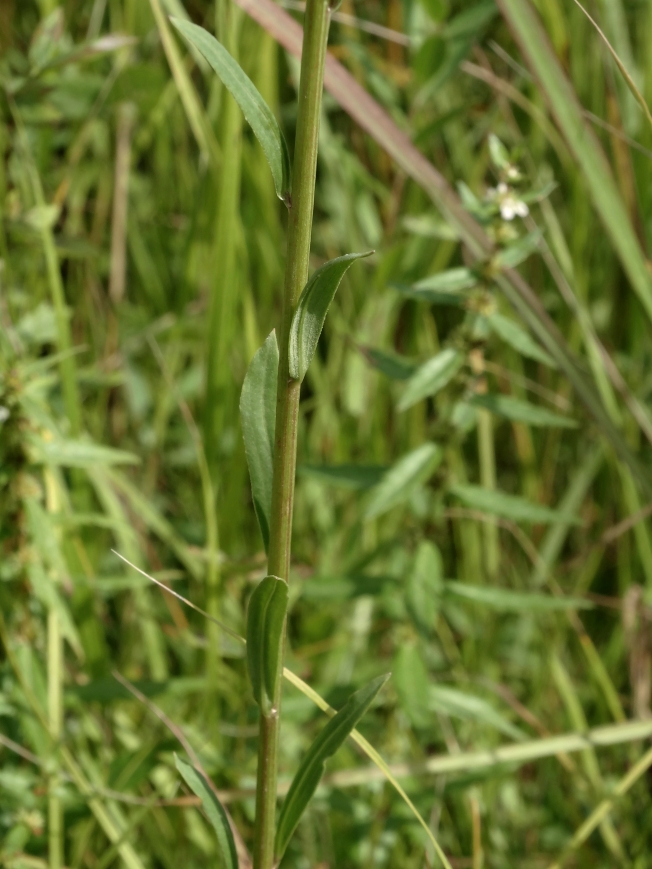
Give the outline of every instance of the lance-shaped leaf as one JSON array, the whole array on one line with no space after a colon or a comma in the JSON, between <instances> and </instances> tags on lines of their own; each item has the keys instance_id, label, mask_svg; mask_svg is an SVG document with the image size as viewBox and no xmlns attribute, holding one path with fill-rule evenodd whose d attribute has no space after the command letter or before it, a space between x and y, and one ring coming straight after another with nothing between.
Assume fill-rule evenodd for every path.
<instances>
[{"instance_id":1,"label":"lance-shaped leaf","mask_svg":"<svg viewBox=\"0 0 652 869\"><path fill-rule=\"evenodd\" d=\"M289 373L291 378L302 381L304 377L316 348L319 337L323 328L327 312L343 276L353 262L358 259L369 256L373 251L362 253L352 253L333 259L316 270L303 289L291 325L289 344Z\"/></svg>"},{"instance_id":2,"label":"lance-shaped leaf","mask_svg":"<svg viewBox=\"0 0 652 869\"><path fill-rule=\"evenodd\" d=\"M194 794L201 799L203 809L214 829L217 836L221 869L238 869L238 858L232 831L225 810L205 779L195 768L175 755L176 767Z\"/></svg>"},{"instance_id":3,"label":"lance-shaped leaf","mask_svg":"<svg viewBox=\"0 0 652 869\"><path fill-rule=\"evenodd\" d=\"M269 543L273 473L273 450L275 431L277 385L279 354L275 331L272 332L253 357L244 380L240 400L240 410L245 450L250 476L254 508L257 516L266 551Z\"/></svg>"},{"instance_id":4,"label":"lance-shaped leaf","mask_svg":"<svg viewBox=\"0 0 652 869\"><path fill-rule=\"evenodd\" d=\"M398 410L402 411L411 407L423 398L435 394L449 383L463 365L464 357L460 352L453 348L446 348L419 367L407 382L405 390L398 404Z\"/></svg>"},{"instance_id":5,"label":"lance-shaped leaf","mask_svg":"<svg viewBox=\"0 0 652 869\"><path fill-rule=\"evenodd\" d=\"M291 176L289 152L282 132L271 110L253 83L226 49L205 29L188 21L177 18L169 19L179 31L206 59L240 107L246 120L250 125L264 152L271 170L277 195L285 204L290 204Z\"/></svg>"},{"instance_id":6,"label":"lance-shaped leaf","mask_svg":"<svg viewBox=\"0 0 652 869\"><path fill-rule=\"evenodd\" d=\"M369 500L364 514L366 519L370 519L380 515L395 506L408 500L417 488L428 479L442 459L442 452L439 446L431 442L427 442L404 456L386 472L378 484L371 490Z\"/></svg>"},{"instance_id":7,"label":"lance-shaped leaf","mask_svg":"<svg viewBox=\"0 0 652 869\"><path fill-rule=\"evenodd\" d=\"M288 603L288 586L284 580L275 576L268 576L259 583L250 600L247 619L247 661L249 674L255 699L266 718L270 715L280 679L282 660L283 632Z\"/></svg>"},{"instance_id":8,"label":"lance-shaped leaf","mask_svg":"<svg viewBox=\"0 0 652 869\"><path fill-rule=\"evenodd\" d=\"M276 835L275 850L276 862L280 860L301 817L316 790L324 772L325 761L337 751L356 726L390 675L386 674L372 681L351 696L343 708L326 724L309 749L294 778L281 809Z\"/></svg>"},{"instance_id":9,"label":"lance-shaped leaf","mask_svg":"<svg viewBox=\"0 0 652 869\"><path fill-rule=\"evenodd\" d=\"M450 491L469 507L492 515L496 515L515 522L550 523L559 522L577 525L582 523L577 516L549 508L521 497L474 485L458 484L451 487Z\"/></svg>"},{"instance_id":10,"label":"lance-shaped leaf","mask_svg":"<svg viewBox=\"0 0 652 869\"><path fill-rule=\"evenodd\" d=\"M487 319L492 329L497 335L514 349L524 356L552 367L557 367L556 363L550 355L538 345L528 333L512 320L498 313L489 314Z\"/></svg>"},{"instance_id":11,"label":"lance-shaped leaf","mask_svg":"<svg viewBox=\"0 0 652 869\"><path fill-rule=\"evenodd\" d=\"M468 403L473 405L482 407L498 415L516 422L521 422L533 426L555 427L562 428L576 428L578 424L576 420L553 412L537 405L508 396L495 394L479 394L473 396Z\"/></svg>"}]
</instances>

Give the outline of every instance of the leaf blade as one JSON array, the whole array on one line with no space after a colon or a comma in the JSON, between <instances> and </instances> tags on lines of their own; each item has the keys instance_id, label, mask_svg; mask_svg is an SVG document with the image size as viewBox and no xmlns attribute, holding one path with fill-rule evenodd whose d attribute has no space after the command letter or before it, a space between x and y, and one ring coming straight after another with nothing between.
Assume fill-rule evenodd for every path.
<instances>
[{"instance_id":1,"label":"leaf blade","mask_svg":"<svg viewBox=\"0 0 652 869\"><path fill-rule=\"evenodd\" d=\"M263 715L269 718L276 695L282 668L283 631L288 605L288 584L281 578L271 575L264 578L256 588L249 603L247 618L247 665L255 699Z\"/></svg>"},{"instance_id":2,"label":"leaf blade","mask_svg":"<svg viewBox=\"0 0 652 869\"><path fill-rule=\"evenodd\" d=\"M415 490L432 472L442 459L442 452L439 446L431 442L427 442L404 456L386 472L381 480L372 490L364 515L366 519L374 518L408 499Z\"/></svg>"},{"instance_id":3,"label":"leaf blade","mask_svg":"<svg viewBox=\"0 0 652 869\"><path fill-rule=\"evenodd\" d=\"M371 255L373 250L361 253L351 253L331 260L316 270L306 284L300 296L290 329L289 348L289 373L291 378L301 381L304 377L316 348L319 337L323 328L327 312L342 279L345 273L354 261Z\"/></svg>"},{"instance_id":4,"label":"leaf blade","mask_svg":"<svg viewBox=\"0 0 652 869\"><path fill-rule=\"evenodd\" d=\"M510 396L490 393L486 394L476 394L467 402L471 405L484 408L498 415L515 422L521 422L533 426L565 428L577 428L578 424L576 420L553 412L539 406Z\"/></svg>"},{"instance_id":5,"label":"leaf blade","mask_svg":"<svg viewBox=\"0 0 652 869\"><path fill-rule=\"evenodd\" d=\"M190 44L194 46L206 59L240 107L247 121L251 127L263 150L271 170L278 198L289 204L291 188L291 174L289 153L285 139L273 113L253 83L228 51L205 29L188 21L172 17L171 22Z\"/></svg>"},{"instance_id":6,"label":"leaf blade","mask_svg":"<svg viewBox=\"0 0 652 869\"><path fill-rule=\"evenodd\" d=\"M175 754L175 763L178 770L193 793L201 799L202 806L217 836L223 869L238 869L238 859L235 843L226 812L218 799L202 775L192 766L184 761Z\"/></svg>"},{"instance_id":7,"label":"leaf blade","mask_svg":"<svg viewBox=\"0 0 652 869\"><path fill-rule=\"evenodd\" d=\"M450 488L450 492L460 499L469 507L516 522L548 523L565 522L577 525L582 523L577 516L559 511L531 502L524 498L480 486L456 484Z\"/></svg>"},{"instance_id":8,"label":"leaf blade","mask_svg":"<svg viewBox=\"0 0 652 869\"><path fill-rule=\"evenodd\" d=\"M322 729L308 750L293 780L280 812L275 843L275 855L278 862L283 855L290 839L309 801L313 795L323 774L325 761L336 752L353 730L391 674L387 674L373 680L351 696L344 706Z\"/></svg>"},{"instance_id":9,"label":"leaf blade","mask_svg":"<svg viewBox=\"0 0 652 869\"><path fill-rule=\"evenodd\" d=\"M240 401L240 411L245 451L249 472L254 506L266 551L269 545L273 473L273 450L275 431L277 383L279 354L275 331L272 332L253 357L244 379Z\"/></svg>"},{"instance_id":10,"label":"leaf blade","mask_svg":"<svg viewBox=\"0 0 652 869\"><path fill-rule=\"evenodd\" d=\"M458 350L448 347L437 354L417 369L407 382L405 390L398 403L397 407L400 412L406 410L424 398L434 395L448 384L458 372L464 363L464 357Z\"/></svg>"}]
</instances>

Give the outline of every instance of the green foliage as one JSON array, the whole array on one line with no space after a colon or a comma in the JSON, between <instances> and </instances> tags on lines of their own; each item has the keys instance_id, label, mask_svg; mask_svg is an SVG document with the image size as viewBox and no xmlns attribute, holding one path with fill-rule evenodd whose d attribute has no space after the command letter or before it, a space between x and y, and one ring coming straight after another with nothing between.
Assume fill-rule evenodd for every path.
<instances>
[{"instance_id":1,"label":"green foliage","mask_svg":"<svg viewBox=\"0 0 652 869\"><path fill-rule=\"evenodd\" d=\"M328 262L315 271L306 284L299 298L292 321L289 340L289 376L301 382L304 378L316 349L319 338L323 329L327 313L343 277L350 266L355 260L369 256L373 252L348 254Z\"/></svg>"},{"instance_id":2,"label":"green foliage","mask_svg":"<svg viewBox=\"0 0 652 869\"><path fill-rule=\"evenodd\" d=\"M269 546L269 536L273 474L273 450L276 419L276 401L279 357L276 335L273 331L256 352L245 375L240 400L240 417L254 505L266 551Z\"/></svg>"},{"instance_id":3,"label":"green foliage","mask_svg":"<svg viewBox=\"0 0 652 869\"><path fill-rule=\"evenodd\" d=\"M324 727L311 745L293 779L279 815L275 846L275 854L278 861L282 857L301 817L315 792L324 772L325 763L341 746L365 713L380 690L389 678L388 674L373 680L350 697L342 708Z\"/></svg>"},{"instance_id":4,"label":"green foliage","mask_svg":"<svg viewBox=\"0 0 652 869\"><path fill-rule=\"evenodd\" d=\"M288 204L291 186L290 157L285 139L271 110L251 80L223 46L206 30L183 19L171 18L172 23L183 35L205 58L220 78L238 104L261 145L272 173L277 196Z\"/></svg>"},{"instance_id":5,"label":"green foliage","mask_svg":"<svg viewBox=\"0 0 652 869\"><path fill-rule=\"evenodd\" d=\"M196 770L203 809L182 783L174 756L183 738L217 786L246 850L254 840L254 790L261 709L276 689L278 621L290 596L279 756L280 797L324 724L313 706L342 708L355 688L392 669L381 707L367 710L362 730L340 747L288 844L281 866L357 869L438 865L434 845L404 799L409 800L454 866L649 866L652 811L647 776L649 630L652 550L648 504L651 458L649 303L652 132L598 33L576 4L423 0L356 3L355 14L372 29L333 19L310 254L313 271L350 250L377 250L373 259L346 272L336 295L322 294L303 354L292 559L286 588L266 578L278 351L269 330L279 329L288 211L281 203L295 138L297 65L290 54L233 2L0 2L0 862L9 867L192 868L234 859L228 828ZM652 74L649 5L615 2L590 9L642 93ZM281 6L254 0L246 6L291 48L294 30ZM166 13L186 19L224 74L224 85L200 50L177 42ZM251 130L226 91L236 56ZM248 650L242 642L249 604L265 618ZM205 423L210 358L214 363L212 432ZM377 25L402 30L405 44L385 39ZM164 585L157 588L115 555L114 550ZM249 688L248 656L255 653L258 690ZM456 360L441 383L435 376L441 359ZM270 589L279 609L254 605ZM407 791L380 786L387 773ZM407 400L426 371L435 374ZM112 675L128 676L137 696ZM122 297L109 291L123 275Z\"/></svg>"},{"instance_id":6,"label":"green foliage","mask_svg":"<svg viewBox=\"0 0 652 869\"><path fill-rule=\"evenodd\" d=\"M278 710L274 710L281 672L285 622L288 604L288 586L284 580L274 576L267 576L259 584L252 595L248 608L246 637L247 641L247 661L250 680L253 688L254 698L259 706L263 715L278 714Z\"/></svg>"},{"instance_id":7,"label":"green foliage","mask_svg":"<svg viewBox=\"0 0 652 869\"><path fill-rule=\"evenodd\" d=\"M203 808L217 836L221 869L238 869L238 861L236 848L233 836L225 810L217 797L203 776L192 766L175 755L175 763L177 768L190 788L201 800Z\"/></svg>"}]
</instances>

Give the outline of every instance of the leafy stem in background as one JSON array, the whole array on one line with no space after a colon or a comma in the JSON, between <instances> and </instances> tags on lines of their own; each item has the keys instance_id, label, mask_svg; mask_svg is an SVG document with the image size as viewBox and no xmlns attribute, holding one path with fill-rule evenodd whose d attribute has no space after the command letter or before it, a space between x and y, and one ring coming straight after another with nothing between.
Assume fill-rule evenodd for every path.
<instances>
[{"instance_id":1,"label":"leafy stem in background","mask_svg":"<svg viewBox=\"0 0 652 869\"><path fill-rule=\"evenodd\" d=\"M301 382L290 378L288 349L291 325L296 304L308 277L324 68L330 17L328 0L307 0L299 95L293 178L289 203L287 254L282 316L279 334L279 361L274 450L268 573L286 580L289 576L292 518L295 478L298 410ZM275 821L279 726L279 690L277 686L273 714L260 716L256 805L256 822L253 855L255 869L271 869L274 859Z\"/></svg>"}]
</instances>

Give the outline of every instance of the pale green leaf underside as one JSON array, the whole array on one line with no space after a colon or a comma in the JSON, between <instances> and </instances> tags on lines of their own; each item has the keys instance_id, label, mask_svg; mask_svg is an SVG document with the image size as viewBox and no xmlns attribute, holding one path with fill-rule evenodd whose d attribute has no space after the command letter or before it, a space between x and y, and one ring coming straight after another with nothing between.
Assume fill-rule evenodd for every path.
<instances>
[{"instance_id":1,"label":"pale green leaf underside","mask_svg":"<svg viewBox=\"0 0 652 869\"><path fill-rule=\"evenodd\" d=\"M370 493L370 497L365 512L365 519L374 518L395 506L408 500L417 488L429 477L441 460L443 451L433 442L428 442L404 456L386 472L381 480Z\"/></svg>"},{"instance_id":2,"label":"pale green leaf underside","mask_svg":"<svg viewBox=\"0 0 652 869\"><path fill-rule=\"evenodd\" d=\"M550 523L559 523L580 524L578 517L574 515L549 508L532 502L522 497L473 485L463 485L459 484L451 487L450 491L467 506L485 513L498 516L515 522Z\"/></svg>"},{"instance_id":3,"label":"pale green leaf underside","mask_svg":"<svg viewBox=\"0 0 652 869\"><path fill-rule=\"evenodd\" d=\"M275 576L267 576L259 584L253 594L249 603L247 619L247 665L255 699L265 717L270 715L280 679L283 636L283 631L288 603L288 586L284 580Z\"/></svg>"},{"instance_id":4,"label":"pale green leaf underside","mask_svg":"<svg viewBox=\"0 0 652 869\"><path fill-rule=\"evenodd\" d=\"M463 354L453 348L446 348L419 367L406 383L405 390L398 403L398 410L402 411L411 407L422 399L435 394L447 385L462 367L464 360Z\"/></svg>"},{"instance_id":5,"label":"pale green leaf underside","mask_svg":"<svg viewBox=\"0 0 652 869\"><path fill-rule=\"evenodd\" d=\"M295 829L310 800L315 792L323 774L325 761L335 753L354 729L382 687L389 678L389 673L372 681L351 696L345 705L324 727L308 750L293 780L280 812L276 836L275 850L276 860L280 860Z\"/></svg>"},{"instance_id":6,"label":"pale green leaf underside","mask_svg":"<svg viewBox=\"0 0 652 869\"><path fill-rule=\"evenodd\" d=\"M300 296L291 326L289 344L289 373L291 378L301 381L304 377L317 346L318 340L322 331L328 310L343 276L353 262L358 259L369 256L373 251L354 253L341 256L326 263L318 269L307 282Z\"/></svg>"},{"instance_id":7,"label":"pale green leaf underside","mask_svg":"<svg viewBox=\"0 0 652 869\"><path fill-rule=\"evenodd\" d=\"M192 766L175 755L176 767L194 794L201 799L204 811L214 829L217 836L221 869L238 869L238 860L236 848L233 836L225 810L203 776Z\"/></svg>"},{"instance_id":8,"label":"pale green leaf underside","mask_svg":"<svg viewBox=\"0 0 652 869\"><path fill-rule=\"evenodd\" d=\"M205 29L188 21L172 17L171 22L188 41L194 47L201 52L238 104L263 149L272 173L277 196L288 204L290 200L291 184L290 158L286 142L278 124L271 110L253 83L228 51Z\"/></svg>"},{"instance_id":9,"label":"pale green leaf underside","mask_svg":"<svg viewBox=\"0 0 652 869\"><path fill-rule=\"evenodd\" d=\"M255 354L248 368L243 384L240 401L240 410L245 450L249 470L254 506L266 550L268 549L271 512L273 469L273 450L275 430L277 384L279 353L274 330Z\"/></svg>"},{"instance_id":10,"label":"pale green leaf underside","mask_svg":"<svg viewBox=\"0 0 652 869\"><path fill-rule=\"evenodd\" d=\"M469 401L469 404L485 408L491 412L515 422L521 422L533 426L565 428L576 428L578 424L574 419L553 412L534 404L507 396L495 394L474 395Z\"/></svg>"}]
</instances>

